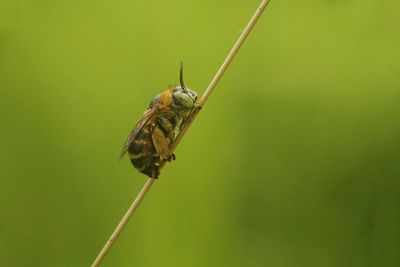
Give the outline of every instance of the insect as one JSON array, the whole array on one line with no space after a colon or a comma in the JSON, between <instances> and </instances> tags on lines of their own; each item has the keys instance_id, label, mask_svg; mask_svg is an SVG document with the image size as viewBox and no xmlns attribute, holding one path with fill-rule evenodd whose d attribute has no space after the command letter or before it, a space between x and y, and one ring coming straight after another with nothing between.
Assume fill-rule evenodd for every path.
<instances>
[{"instance_id":1,"label":"insect","mask_svg":"<svg viewBox=\"0 0 400 267\"><path fill-rule=\"evenodd\" d=\"M180 85L175 87L171 86L153 98L143 116L136 125L128 137L122 149L121 157L128 152L131 163L136 169L150 177L157 179L160 173L162 163L168 161L175 160L175 156L171 150L171 145L174 141L177 134L184 124L187 117L194 108L197 98L197 94L186 87L183 81L183 64L181 61L180 68Z\"/></svg>"}]
</instances>

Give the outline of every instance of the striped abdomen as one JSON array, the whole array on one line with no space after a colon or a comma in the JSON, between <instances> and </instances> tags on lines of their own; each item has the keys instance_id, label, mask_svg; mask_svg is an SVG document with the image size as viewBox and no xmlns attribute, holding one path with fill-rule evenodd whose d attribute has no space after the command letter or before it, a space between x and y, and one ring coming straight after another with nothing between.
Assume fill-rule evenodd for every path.
<instances>
[{"instance_id":1,"label":"striped abdomen","mask_svg":"<svg viewBox=\"0 0 400 267\"><path fill-rule=\"evenodd\" d=\"M154 124L149 124L142 128L142 129L137 135L129 147L128 150L131 162L136 169L152 178L156 178L159 176L160 172L161 157L157 153L152 140L152 135Z\"/></svg>"}]
</instances>

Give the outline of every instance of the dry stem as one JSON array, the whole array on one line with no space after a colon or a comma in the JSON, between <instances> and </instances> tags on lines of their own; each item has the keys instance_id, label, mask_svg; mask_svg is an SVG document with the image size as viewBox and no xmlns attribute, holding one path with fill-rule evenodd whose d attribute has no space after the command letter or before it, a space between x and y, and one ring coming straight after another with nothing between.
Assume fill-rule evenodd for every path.
<instances>
[{"instance_id":1,"label":"dry stem","mask_svg":"<svg viewBox=\"0 0 400 267\"><path fill-rule=\"evenodd\" d=\"M191 124L203 106L230 64L256 23L270 1L268 0L263 0L252 17L221 66L212 80L201 98L196 105L196 107L189 116L185 124L180 131L171 147L172 152L173 151L186 133ZM124 228L146 194L156 179L149 178L116 228L100 252L91 267L95 267L99 266Z\"/></svg>"},{"instance_id":2,"label":"dry stem","mask_svg":"<svg viewBox=\"0 0 400 267\"><path fill-rule=\"evenodd\" d=\"M137 208L144 197L150 188L153 183L154 183L155 179L153 179L149 178L135 199L129 208L124 216L121 220L116 228L102 249L95 260L92 265L92 267L99 266L116 240L127 224L132 215Z\"/></svg>"}]
</instances>

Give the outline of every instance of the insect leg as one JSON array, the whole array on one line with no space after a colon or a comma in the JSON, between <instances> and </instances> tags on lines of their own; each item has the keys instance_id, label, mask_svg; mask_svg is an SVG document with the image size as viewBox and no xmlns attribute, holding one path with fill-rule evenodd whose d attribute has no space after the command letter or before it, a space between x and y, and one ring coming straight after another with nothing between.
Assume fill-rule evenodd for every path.
<instances>
[{"instance_id":1,"label":"insect leg","mask_svg":"<svg viewBox=\"0 0 400 267\"><path fill-rule=\"evenodd\" d=\"M152 136L152 140L157 153L160 156L161 160L166 160L171 161L169 160L174 159L174 156L171 151L169 147L170 143L168 139L164 134L162 130L157 126L153 129Z\"/></svg>"}]
</instances>

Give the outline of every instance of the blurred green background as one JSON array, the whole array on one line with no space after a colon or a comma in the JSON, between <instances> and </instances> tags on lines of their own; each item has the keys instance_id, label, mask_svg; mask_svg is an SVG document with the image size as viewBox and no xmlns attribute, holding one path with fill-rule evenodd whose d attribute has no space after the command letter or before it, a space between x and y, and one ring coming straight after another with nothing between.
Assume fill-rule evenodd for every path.
<instances>
[{"instance_id":1,"label":"blurred green background","mask_svg":"<svg viewBox=\"0 0 400 267\"><path fill-rule=\"evenodd\" d=\"M124 232L104 262L104 266L394 266L400 266L400 16L400 4L395 1L359 0L327 1L272 1L240 52L177 150L177 160L166 167ZM0 178L0 266L89 266L145 181L145 177L134 170L127 159L117 160L123 142L153 96L170 84L178 83L179 59L185 60L185 82L201 95L258 4L259 0L221 1L61 1L1 0L0 5Z\"/></svg>"}]
</instances>

